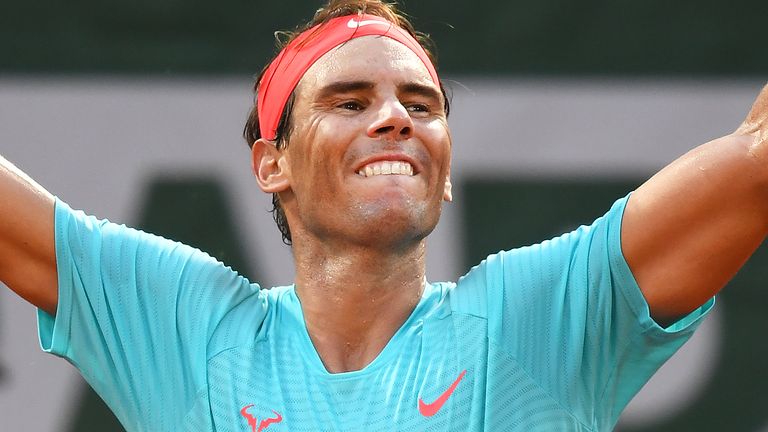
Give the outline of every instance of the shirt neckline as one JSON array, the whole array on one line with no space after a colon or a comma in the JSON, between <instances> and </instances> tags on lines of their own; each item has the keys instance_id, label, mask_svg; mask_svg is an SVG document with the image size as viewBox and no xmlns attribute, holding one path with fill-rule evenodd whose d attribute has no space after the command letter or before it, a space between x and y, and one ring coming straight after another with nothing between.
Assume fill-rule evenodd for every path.
<instances>
[{"instance_id":1,"label":"shirt neckline","mask_svg":"<svg viewBox=\"0 0 768 432\"><path fill-rule=\"evenodd\" d=\"M431 299L439 292L438 286L425 281L424 289L420 300L409 316L395 333L382 350L371 362L361 369L353 371L334 373L328 371L322 361L309 335L301 303L296 293L295 284L291 285L287 293L289 306L292 316L298 323L298 334L301 350L307 361L308 367L325 378L337 380L351 379L367 375L388 364L390 359L395 358L404 342L415 332L420 332L425 313L430 309L428 305L434 303Z\"/></svg>"}]
</instances>

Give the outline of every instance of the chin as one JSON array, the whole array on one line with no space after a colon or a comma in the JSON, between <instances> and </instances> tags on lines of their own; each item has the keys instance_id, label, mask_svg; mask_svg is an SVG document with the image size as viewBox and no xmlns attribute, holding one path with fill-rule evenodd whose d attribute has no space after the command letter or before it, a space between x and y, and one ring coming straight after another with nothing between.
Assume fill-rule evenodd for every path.
<instances>
[{"instance_id":1,"label":"chin","mask_svg":"<svg viewBox=\"0 0 768 432\"><path fill-rule=\"evenodd\" d=\"M437 224L440 214L440 209L438 205L437 211L430 209L423 203L415 205L395 206L391 204L384 206L362 206L357 208L363 212L355 217L357 227L361 228L358 232L372 242L380 244L385 238L393 243L405 246L415 242L419 242L432 232Z\"/></svg>"}]
</instances>

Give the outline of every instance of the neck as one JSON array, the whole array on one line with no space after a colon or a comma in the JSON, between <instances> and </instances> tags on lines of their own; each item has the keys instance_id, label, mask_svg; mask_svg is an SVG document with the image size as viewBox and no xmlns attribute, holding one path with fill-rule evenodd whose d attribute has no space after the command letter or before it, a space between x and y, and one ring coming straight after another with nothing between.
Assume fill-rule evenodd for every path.
<instances>
[{"instance_id":1,"label":"neck","mask_svg":"<svg viewBox=\"0 0 768 432\"><path fill-rule=\"evenodd\" d=\"M362 369L380 353L395 333L410 315L421 298L425 279L425 241L421 240L410 248L399 249L395 252L359 246L334 247L322 242L294 242L294 257L296 264L296 290L301 302L309 335L327 370L332 373L344 372Z\"/></svg>"}]
</instances>

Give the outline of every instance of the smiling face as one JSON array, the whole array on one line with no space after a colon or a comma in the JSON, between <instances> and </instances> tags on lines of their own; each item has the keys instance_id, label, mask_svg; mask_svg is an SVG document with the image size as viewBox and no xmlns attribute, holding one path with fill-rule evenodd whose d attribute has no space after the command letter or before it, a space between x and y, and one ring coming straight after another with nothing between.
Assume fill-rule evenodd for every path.
<instances>
[{"instance_id":1,"label":"smiling face","mask_svg":"<svg viewBox=\"0 0 768 432\"><path fill-rule=\"evenodd\" d=\"M293 127L288 146L282 150L272 150L264 143L254 152L257 175L264 191L279 192L296 244L303 237L360 244L402 247L422 239L432 231L439 218L442 199L450 199L449 167L450 163L450 138L442 94L418 56L398 42L386 37L366 36L351 40L325 54L306 73L295 90L296 97L292 117Z\"/></svg>"}]
</instances>

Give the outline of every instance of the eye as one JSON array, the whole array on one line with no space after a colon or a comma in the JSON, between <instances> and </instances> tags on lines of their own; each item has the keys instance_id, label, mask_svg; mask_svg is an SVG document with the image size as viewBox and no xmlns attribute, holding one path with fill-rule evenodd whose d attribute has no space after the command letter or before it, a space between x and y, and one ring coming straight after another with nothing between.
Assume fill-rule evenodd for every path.
<instances>
[{"instance_id":1,"label":"eye","mask_svg":"<svg viewBox=\"0 0 768 432\"><path fill-rule=\"evenodd\" d=\"M425 113L430 112L430 110L429 105L421 103L414 103L406 106L406 108L409 112L414 113Z\"/></svg>"},{"instance_id":2,"label":"eye","mask_svg":"<svg viewBox=\"0 0 768 432\"><path fill-rule=\"evenodd\" d=\"M346 110L356 111L360 111L364 109L364 108L363 104L357 101L345 101L337 105L337 107Z\"/></svg>"}]
</instances>

